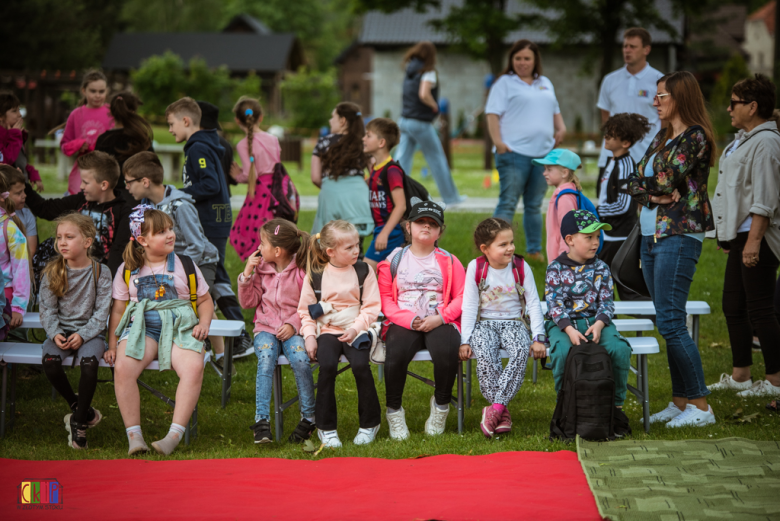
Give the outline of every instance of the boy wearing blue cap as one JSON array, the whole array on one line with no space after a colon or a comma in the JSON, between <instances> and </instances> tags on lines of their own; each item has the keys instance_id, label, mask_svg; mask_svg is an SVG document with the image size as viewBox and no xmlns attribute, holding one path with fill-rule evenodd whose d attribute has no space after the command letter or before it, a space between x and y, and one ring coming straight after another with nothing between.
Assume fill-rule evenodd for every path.
<instances>
[{"instance_id":1,"label":"boy wearing blue cap","mask_svg":"<svg viewBox=\"0 0 780 521\"><path fill-rule=\"evenodd\" d=\"M612 360L612 366L615 385L615 406L621 408L626 396L628 375L632 350L627 341L620 335L612 322L614 312L612 276L608 265L597 258L600 230L611 230L611 225L601 222L588 210L569 211L563 218L560 227L560 234L570 251L562 254L552 261L547 268L545 286L545 297L548 307L545 327L550 344L550 355L556 392L560 391L563 380L566 360L571 346L590 341L597 343L604 347Z\"/></svg>"}]
</instances>

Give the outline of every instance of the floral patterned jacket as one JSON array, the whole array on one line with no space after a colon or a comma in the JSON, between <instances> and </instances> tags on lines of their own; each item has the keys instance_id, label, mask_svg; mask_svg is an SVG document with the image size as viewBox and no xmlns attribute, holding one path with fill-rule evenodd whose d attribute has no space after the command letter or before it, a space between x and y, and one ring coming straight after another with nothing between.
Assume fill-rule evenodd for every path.
<instances>
[{"instance_id":1,"label":"floral patterned jacket","mask_svg":"<svg viewBox=\"0 0 780 521\"><path fill-rule=\"evenodd\" d=\"M707 184L710 168L709 164L713 146L707 141L705 131L699 126L692 126L658 151L651 166L656 173L650 177L643 177L648 160L665 136L665 129L661 129L654 139L634 172L628 178L627 190L637 203L648 208L658 207L655 237L660 238L675 235L710 231L714 229L712 210L707 191ZM678 202L664 205L652 205L648 197L671 194L676 188L682 196Z\"/></svg>"},{"instance_id":2,"label":"floral patterned jacket","mask_svg":"<svg viewBox=\"0 0 780 521\"><path fill-rule=\"evenodd\" d=\"M596 257L589 260L582 266L569 258L564 252L547 267L545 285L545 297L548 307L547 318L554 321L561 331L572 325L572 319L594 318L609 326L614 315L614 304L613 283L610 270L607 264Z\"/></svg>"}]
</instances>

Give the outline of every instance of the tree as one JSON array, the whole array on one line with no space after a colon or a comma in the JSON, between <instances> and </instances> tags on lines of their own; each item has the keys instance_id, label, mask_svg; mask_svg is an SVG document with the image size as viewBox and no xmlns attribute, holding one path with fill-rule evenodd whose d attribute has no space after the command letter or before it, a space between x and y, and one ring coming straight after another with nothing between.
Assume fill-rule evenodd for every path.
<instances>
[{"instance_id":1,"label":"tree","mask_svg":"<svg viewBox=\"0 0 780 521\"><path fill-rule=\"evenodd\" d=\"M714 87L710 101L710 108L712 119L716 133L720 136L736 131L731 124L729 115L726 111L726 107L729 105L731 97L731 90L734 84L743 79L749 78L751 75L746 63L741 54L735 53L724 67Z\"/></svg>"},{"instance_id":2,"label":"tree","mask_svg":"<svg viewBox=\"0 0 780 521\"><path fill-rule=\"evenodd\" d=\"M287 75L281 85L285 110L292 112L292 126L296 129L316 129L326 123L327 116L339 101L339 94L336 87L337 83L336 72L332 68L325 72L307 71L305 67L301 67L297 73Z\"/></svg>"}]
</instances>

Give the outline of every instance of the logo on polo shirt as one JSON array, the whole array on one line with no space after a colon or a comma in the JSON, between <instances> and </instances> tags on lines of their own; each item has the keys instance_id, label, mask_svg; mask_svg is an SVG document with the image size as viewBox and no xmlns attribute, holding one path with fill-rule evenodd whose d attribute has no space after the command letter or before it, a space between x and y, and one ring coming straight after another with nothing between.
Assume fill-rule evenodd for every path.
<instances>
[{"instance_id":1,"label":"logo on polo shirt","mask_svg":"<svg viewBox=\"0 0 780 521\"><path fill-rule=\"evenodd\" d=\"M539 86L539 90L549 90L549 88L545 86Z\"/></svg>"},{"instance_id":2,"label":"logo on polo shirt","mask_svg":"<svg viewBox=\"0 0 780 521\"><path fill-rule=\"evenodd\" d=\"M639 90L638 95L640 97L645 97L645 98L649 97L650 93L648 90Z\"/></svg>"}]
</instances>

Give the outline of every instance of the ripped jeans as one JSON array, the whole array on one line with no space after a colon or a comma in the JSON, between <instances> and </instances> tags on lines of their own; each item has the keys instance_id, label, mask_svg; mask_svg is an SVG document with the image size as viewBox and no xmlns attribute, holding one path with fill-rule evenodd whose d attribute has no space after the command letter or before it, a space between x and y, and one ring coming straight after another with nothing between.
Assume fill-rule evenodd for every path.
<instances>
[{"instance_id":1,"label":"ripped jeans","mask_svg":"<svg viewBox=\"0 0 780 521\"><path fill-rule=\"evenodd\" d=\"M307 418L314 418L315 406L314 385L310 360L304 346L304 340L301 336L295 335L283 342L279 341L274 335L266 332L258 332L254 339L254 349L258 360L257 365L256 388L256 406L255 423L263 419L270 421L270 406L272 391L273 374L277 364L277 360L281 352L287 358L293 371L298 391L301 416Z\"/></svg>"}]
</instances>

